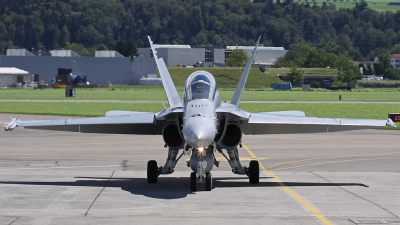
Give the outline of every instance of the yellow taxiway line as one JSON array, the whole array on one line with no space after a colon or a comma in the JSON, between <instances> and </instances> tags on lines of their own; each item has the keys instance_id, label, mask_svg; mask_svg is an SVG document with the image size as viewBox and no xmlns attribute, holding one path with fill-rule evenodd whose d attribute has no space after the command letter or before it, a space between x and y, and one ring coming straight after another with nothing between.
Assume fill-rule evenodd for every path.
<instances>
[{"instance_id":1,"label":"yellow taxiway line","mask_svg":"<svg viewBox=\"0 0 400 225\"><path fill-rule=\"evenodd\" d=\"M288 187L284 185L280 179L276 177L273 173L269 171L264 167L260 161L259 160L259 165L262 170L268 175L270 176L281 186L284 191L290 195L299 202L312 212L323 224L328 225L332 225L332 223L328 220L325 217L317 208L300 196ZM247 146L242 143L242 145L245 149L250 155L253 159L257 160L257 158L254 154Z\"/></svg>"}]
</instances>

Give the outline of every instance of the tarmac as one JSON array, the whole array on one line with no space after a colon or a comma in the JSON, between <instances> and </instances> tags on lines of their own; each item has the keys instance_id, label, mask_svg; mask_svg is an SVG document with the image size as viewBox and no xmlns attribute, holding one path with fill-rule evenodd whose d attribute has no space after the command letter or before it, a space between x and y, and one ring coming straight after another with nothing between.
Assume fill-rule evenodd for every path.
<instances>
[{"instance_id":1,"label":"tarmac","mask_svg":"<svg viewBox=\"0 0 400 225\"><path fill-rule=\"evenodd\" d=\"M252 158L260 161L260 184L250 184L247 177L233 174L226 160L217 152L220 167L213 169L213 191L205 191L205 184L198 184L198 192L190 192L189 176L191 171L186 164L187 156L182 156L173 174L159 176L157 184L148 184L146 180L146 166L148 160L157 160L159 166L165 163L167 152L161 136L92 134L85 134L55 131L46 131L17 128L12 132L0 132L0 224L247 224L400 224L400 145L399 130L367 130L331 133L243 136L243 147L239 150L242 164L247 165ZM56 118L51 116L20 115L21 120ZM0 123L8 122L8 115L0 113Z\"/></svg>"}]
</instances>

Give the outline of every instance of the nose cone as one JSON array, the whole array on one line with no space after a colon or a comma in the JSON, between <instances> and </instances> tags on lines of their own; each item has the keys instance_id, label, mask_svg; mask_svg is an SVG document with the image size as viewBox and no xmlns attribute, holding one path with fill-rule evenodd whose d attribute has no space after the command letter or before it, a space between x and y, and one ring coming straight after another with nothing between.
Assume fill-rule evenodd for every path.
<instances>
[{"instance_id":1,"label":"nose cone","mask_svg":"<svg viewBox=\"0 0 400 225\"><path fill-rule=\"evenodd\" d=\"M213 122L208 119L202 118L193 118L192 120L188 120L185 124L183 129L182 132L186 142L191 146L196 148L205 147L209 146L212 142L215 136L215 126Z\"/></svg>"}]
</instances>

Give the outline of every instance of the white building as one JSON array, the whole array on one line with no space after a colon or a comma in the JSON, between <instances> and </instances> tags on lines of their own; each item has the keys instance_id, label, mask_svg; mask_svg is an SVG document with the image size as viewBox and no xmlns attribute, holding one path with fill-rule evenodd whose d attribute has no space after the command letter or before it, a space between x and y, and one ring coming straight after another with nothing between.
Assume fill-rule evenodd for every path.
<instances>
[{"instance_id":1,"label":"white building","mask_svg":"<svg viewBox=\"0 0 400 225\"><path fill-rule=\"evenodd\" d=\"M390 55L391 63L396 69L400 70L400 54L392 54Z\"/></svg>"},{"instance_id":2,"label":"white building","mask_svg":"<svg viewBox=\"0 0 400 225\"><path fill-rule=\"evenodd\" d=\"M116 57L120 58L125 57L118 52L113 50L98 50L100 51L95 51L95 57L102 58L114 58Z\"/></svg>"},{"instance_id":3,"label":"white building","mask_svg":"<svg viewBox=\"0 0 400 225\"><path fill-rule=\"evenodd\" d=\"M16 85L19 83L29 83L32 81L32 77L27 71L23 70L13 67L0 67L0 87L5 87L9 86Z\"/></svg>"},{"instance_id":4,"label":"white building","mask_svg":"<svg viewBox=\"0 0 400 225\"><path fill-rule=\"evenodd\" d=\"M5 55L10 56L34 56L33 54L25 49L7 49L7 54Z\"/></svg>"},{"instance_id":5,"label":"white building","mask_svg":"<svg viewBox=\"0 0 400 225\"><path fill-rule=\"evenodd\" d=\"M269 47L259 46L257 49L254 60L255 65L256 64L265 66L267 68L271 67L274 64L278 57L282 57L286 54L287 50L286 50L282 47ZM227 46L226 49L225 54L225 58L228 58L230 53L234 50L244 50L248 55L250 57L254 48L254 46Z\"/></svg>"},{"instance_id":6,"label":"white building","mask_svg":"<svg viewBox=\"0 0 400 225\"><path fill-rule=\"evenodd\" d=\"M234 50L239 49L244 50L250 57L255 46L227 46L225 49L221 47L207 46L191 47L188 45L155 45L159 57L163 58L168 68L169 67L176 67L177 65L184 66L191 66L200 63L200 66L204 67L208 67L216 65L219 66L225 64L226 60ZM287 51L282 47L267 47L259 46L255 58L255 64L260 65L266 68L270 67L274 64L278 57L281 57L285 55ZM139 48L138 51L140 56L152 56L151 52L149 48Z\"/></svg>"},{"instance_id":7,"label":"white building","mask_svg":"<svg viewBox=\"0 0 400 225\"><path fill-rule=\"evenodd\" d=\"M80 57L80 55L75 52L71 50L51 50L50 52L52 57Z\"/></svg>"}]
</instances>

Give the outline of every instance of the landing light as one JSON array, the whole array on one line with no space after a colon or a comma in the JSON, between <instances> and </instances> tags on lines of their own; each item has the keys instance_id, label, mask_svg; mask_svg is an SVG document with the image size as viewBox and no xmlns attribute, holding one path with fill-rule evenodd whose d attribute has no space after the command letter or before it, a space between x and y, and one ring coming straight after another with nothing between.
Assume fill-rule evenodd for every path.
<instances>
[{"instance_id":1,"label":"landing light","mask_svg":"<svg viewBox=\"0 0 400 225\"><path fill-rule=\"evenodd\" d=\"M201 147L197 149L200 151L201 153L204 149L205 148Z\"/></svg>"}]
</instances>

